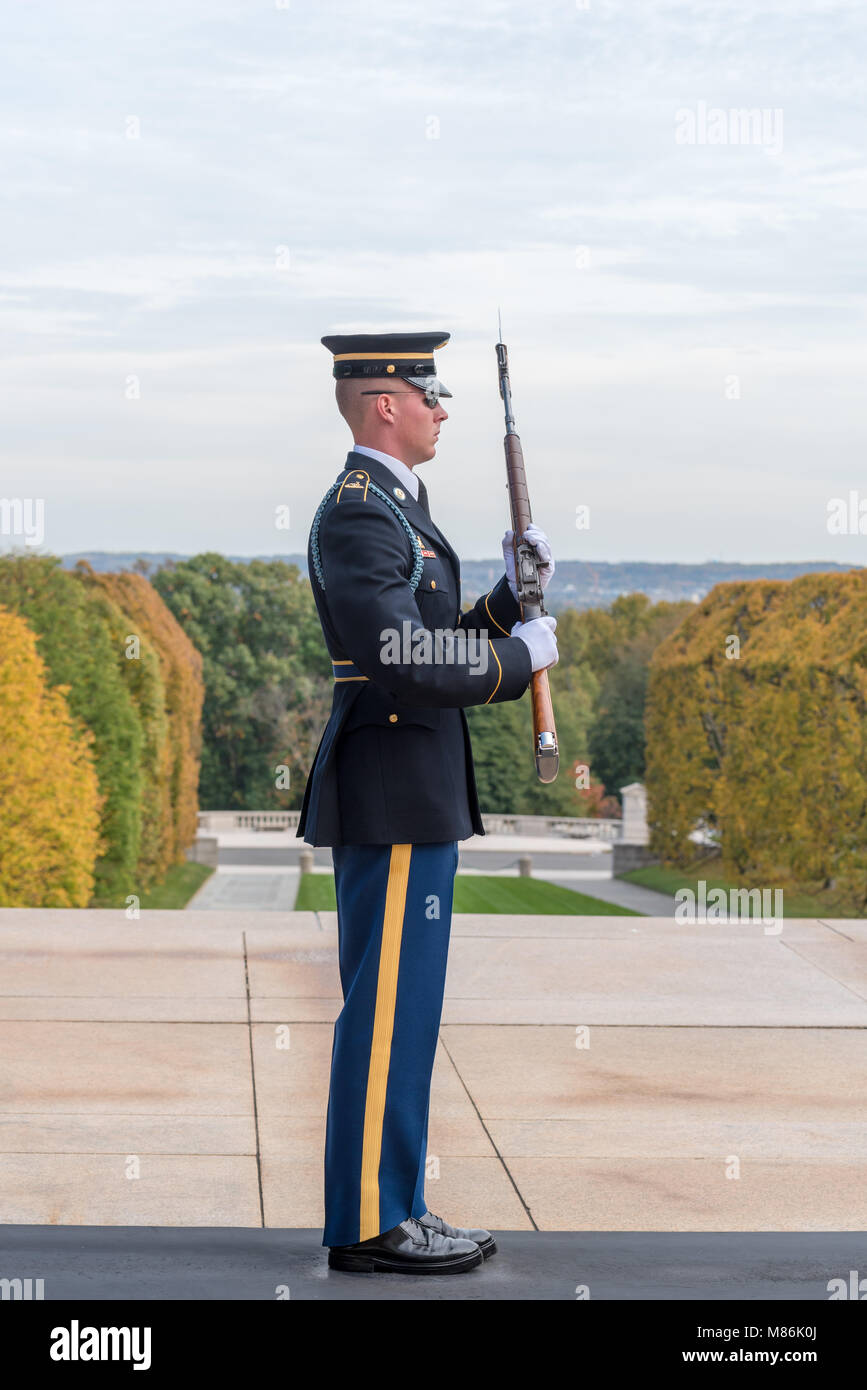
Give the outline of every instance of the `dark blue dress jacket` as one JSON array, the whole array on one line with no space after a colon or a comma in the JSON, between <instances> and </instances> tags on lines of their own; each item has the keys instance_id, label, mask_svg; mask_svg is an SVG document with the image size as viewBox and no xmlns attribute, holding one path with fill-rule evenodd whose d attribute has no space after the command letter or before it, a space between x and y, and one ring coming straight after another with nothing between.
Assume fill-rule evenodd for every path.
<instances>
[{"instance_id":1,"label":"dark blue dress jacket","mask_svg":"<svg viewBox=\"0 0 867 1390\"><path fill-rule=\"evenodd\" d=\"M483 833L464 707L518 699L530 683L531 663L527 645L508 633L521 614L505 577L471 609L462 615L459 557L427 513L424 487L417 502L385 464L352 450L307 545L310 580L335 678L332 709L308 779L297 834L312 845L427 843L465 839Z\"/></svg>"}]
</instances>

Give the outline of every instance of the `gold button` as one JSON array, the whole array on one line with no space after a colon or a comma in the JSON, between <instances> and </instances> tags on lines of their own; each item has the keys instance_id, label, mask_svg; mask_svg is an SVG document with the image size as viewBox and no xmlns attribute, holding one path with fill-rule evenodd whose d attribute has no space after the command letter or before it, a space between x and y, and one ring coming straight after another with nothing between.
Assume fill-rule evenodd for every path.
<instances>
[{"instance_id":1,"label":"gold button","mask_svg":"<svg viewBox=\"0 0 867 1390\"><path fill-rule=\"evenodd\" d=\"M393 374L396 370L394 364L389 364L386 369L388 374Z\"/></svg>"},{"instance_id":2,"label":"gold button","mask_svg":"<svg viewBox=\"0 0 867 1390\"><path fill-rule=\"evenodd\" d=\"M434 590L436 589L436 581L432 579L431 584L431 589Z\"/></svg>"},{"instance_id":3,"label":"gold button","mask_svg":"<svg viewBox=\"0 0 867 1390\"><path fill-rule=\"evenodd\" d=\"M388 716L389 722L393 723L398 721L398 716L395 714L391 714Z\"/></svg>"}]
</instances>

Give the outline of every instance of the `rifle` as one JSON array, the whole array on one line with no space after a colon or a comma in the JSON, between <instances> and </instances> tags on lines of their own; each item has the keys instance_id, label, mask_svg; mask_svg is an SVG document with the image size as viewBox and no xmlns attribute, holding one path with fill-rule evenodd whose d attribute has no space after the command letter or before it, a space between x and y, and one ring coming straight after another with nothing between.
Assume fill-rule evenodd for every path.
<instances>
[{"instance_id":1,"label":"rifle","mask_svg":"<svg viewBox=\"0 0 867 1390\"><path fill-rule=\"evenodd\" d=\"M504 445L515 554L516 585L522 621L527 622L546 614L535 549L522 536L532 520L521 442L516 430L512 411L507 348L501 340L496 345L500 395L504 402L506 430ZM559 753L547 669L533 672L531 683L534 733L534 754L537 774L541 782L550 783L555 780L559 767Z\"/></svg>"}]
</instances>

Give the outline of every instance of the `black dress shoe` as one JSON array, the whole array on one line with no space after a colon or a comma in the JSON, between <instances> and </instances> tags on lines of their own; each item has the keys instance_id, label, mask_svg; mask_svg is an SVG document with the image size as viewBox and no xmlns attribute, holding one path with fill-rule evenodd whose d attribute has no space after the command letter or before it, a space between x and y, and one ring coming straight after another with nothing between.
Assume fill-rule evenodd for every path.
<instances>
[{"instance_id":1,"label":"black dress shoe","mask_svg":"<svg viewBox=\"0 0 867 1390\"><path fill-rule=\"evenodd\" d=\"M330 1247L328 1261L329 1268L350 1272L390 1272L418 1274L448 1274L468 1271L483 1263L483 1256L476 1243L462 1237L444 1235L430 1226L425 1226L413 1218L409 1218L392 1229L367 1240L352 1245Z\"/></svg>"},{"instance_id":2,"label":"black dress shoe","mask_svg":"<svg viewBox=\"0 0 867 1390\"><path fill-rule=\"evenodd\" d=\"M481 1228L473 1229L455 1228L441 1218L427 1211L419 1220L420 1224L449 1238L467 1240L476 1244L481 1251L484 1258L487 1258L495 1253L497 1249L496 1243L490 1232Z\"/></svg>"}]
</instances>

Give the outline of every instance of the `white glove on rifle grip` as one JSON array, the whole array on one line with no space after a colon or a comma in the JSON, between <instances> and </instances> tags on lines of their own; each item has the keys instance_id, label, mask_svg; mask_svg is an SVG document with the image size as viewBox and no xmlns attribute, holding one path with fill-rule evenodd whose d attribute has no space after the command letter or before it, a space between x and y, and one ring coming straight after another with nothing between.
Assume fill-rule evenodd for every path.
<instances>
[{"instance_id":1,"label":"white glove on rifle grip","mask_svg":"<svg viewBox=\"0 0 867 1390\"><path fill-rule=\"evenodd\" d=\"M555 566L551 546L547 536L535 523L530 523L523 535L536 551L538 563L540 583L543 593L555 571ZM513 549L514 531L508 530L503 537L502 548L508 583L514 598L518 598L517 591L514 548Z\"/></svg>"},{"instance_id":2,"label":"white glove on rifle grip","mask_svg":"<svg viewBox=\"0 0 867 1390\"><path fill-rule=\"evenodd\" d=\"M518 622L511 628L511 636L517 637L525 643L530 653L533 672L558 664L559 657L557 643L554 633L557 620L549 614L526 623Z\"/></svg>"}]
</instances>

